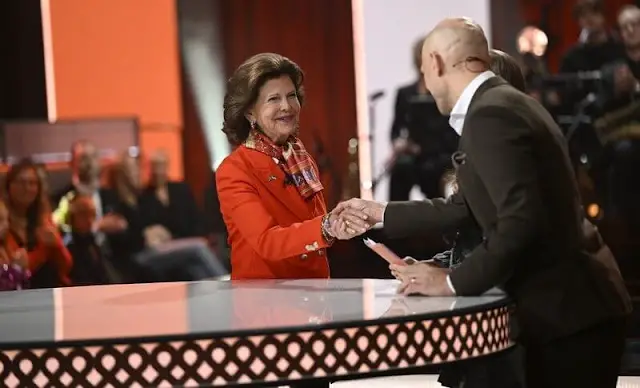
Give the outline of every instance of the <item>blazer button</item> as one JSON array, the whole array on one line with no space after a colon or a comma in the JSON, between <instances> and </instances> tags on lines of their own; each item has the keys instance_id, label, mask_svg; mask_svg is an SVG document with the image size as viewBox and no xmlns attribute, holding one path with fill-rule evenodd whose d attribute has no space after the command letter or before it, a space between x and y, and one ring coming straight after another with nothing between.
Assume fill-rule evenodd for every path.
<instances>
[{"instance_id":1,"label":"blazer button","mask_svg":"<svg viewBox=\"0 0 640 388\"><path fill-rule=\"evenodd\" d=\"M300 257L301 260L306 260L308 257L308 255L306 254L302 254Z\"/></svg>"},{"instance_id":2,"label":"blazer button","mask_svg":"<svg viewBox=\"0 0 640 388\"><path fill-rule=\"evenodd\" d=\"M318 250L317 252L319 256L323 256L324 254L324 250Z\"/></svg>"}]
</instances>

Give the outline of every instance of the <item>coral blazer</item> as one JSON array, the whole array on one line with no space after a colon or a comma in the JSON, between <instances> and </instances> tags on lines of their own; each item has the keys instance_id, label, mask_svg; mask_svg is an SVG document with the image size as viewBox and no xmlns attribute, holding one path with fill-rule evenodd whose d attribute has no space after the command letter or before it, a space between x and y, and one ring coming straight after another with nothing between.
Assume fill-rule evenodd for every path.
<instances>
[{"instance_id":1,"label":"coral blazer","mask_svg":"<svg viewBox=\"0 0 640 388\"><path fill-rule=\"evenodd\" d=\"M239 145L222 163L216 171L216 180L221 212L228 231L228 241L231 248L231 279L283 279L306 278L329 278L329 269L326 254L327 243L322 235L321 228L322 218L327 212L323 193L319 192L307 200L303 199L294 185L285 184L285 174L272 158L265 154Z\"/></svg>"}]
</instances>

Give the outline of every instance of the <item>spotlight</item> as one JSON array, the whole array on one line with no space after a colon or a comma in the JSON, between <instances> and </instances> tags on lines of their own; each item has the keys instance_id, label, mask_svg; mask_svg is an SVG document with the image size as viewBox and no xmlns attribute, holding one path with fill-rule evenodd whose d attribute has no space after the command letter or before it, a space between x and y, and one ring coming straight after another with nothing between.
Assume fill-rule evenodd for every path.
<instances>
[{"instance_id":1,"label":"spotlight","mask_svg":"<svg viewBox=\"0 0 640 388\"><path fill-rule=\"evenodd\" d=\"M602 218L602 211L599 205L595 203L590 203L586 208L586 212L588 217L592 219L598 219Z\"/></svg>"},{"instance_id":2,"label":"spotlight","mask_svg":"<svg viewBox=\"0 0 640 388\"><path fill-rule=\"evenodd\" d=\"M531 26L527 26L522 29L518 35L517 42L518 51L522 54L530 53L537 57L543 57L546 51L549 41L546 33L537 27Z\"/></svg>"}]
</instances>

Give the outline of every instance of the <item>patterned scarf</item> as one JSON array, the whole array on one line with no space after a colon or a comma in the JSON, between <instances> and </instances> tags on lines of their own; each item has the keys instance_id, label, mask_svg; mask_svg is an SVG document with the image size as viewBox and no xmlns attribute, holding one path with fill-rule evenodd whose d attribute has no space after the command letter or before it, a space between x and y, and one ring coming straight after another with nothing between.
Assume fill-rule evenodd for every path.
<instances>
[{"instance_id":1,"label":"patterned scarf","mask_svg":"<svg viewBox=\"0 0 640 388\"><path fill-rule=\"evenodd\" d=\"M266 136L262 133L254 130L250 134L244 144L245 147L261 152L271 157L276 160L288 178L296 187L301 196L305 199L312 197L316 193L324 189L320 180L318 172L310 156L299 139L293 136L282 146L276 145Z\"/></svg>"}]
</instances>

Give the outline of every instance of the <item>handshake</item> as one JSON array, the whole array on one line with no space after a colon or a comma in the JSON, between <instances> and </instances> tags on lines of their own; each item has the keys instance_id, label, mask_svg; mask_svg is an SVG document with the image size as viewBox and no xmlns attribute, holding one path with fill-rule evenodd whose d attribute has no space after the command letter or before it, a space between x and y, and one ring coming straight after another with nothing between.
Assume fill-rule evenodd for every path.
<instances>
[{"instance_id":1,"label":"handshake","mask_svg":"<svg viewBox=\"0 0 640 388\"><path fill-rule=\"evenodd\" d=\"M339 203L329 214L325 232L334 238L342 240L347 240L361 235L370 229L376 224L382 222L386 204L378 202L355 198Z\"/></svg>"}]
</instances>

